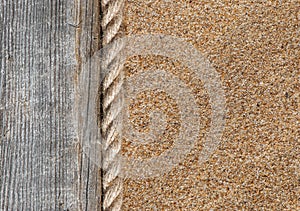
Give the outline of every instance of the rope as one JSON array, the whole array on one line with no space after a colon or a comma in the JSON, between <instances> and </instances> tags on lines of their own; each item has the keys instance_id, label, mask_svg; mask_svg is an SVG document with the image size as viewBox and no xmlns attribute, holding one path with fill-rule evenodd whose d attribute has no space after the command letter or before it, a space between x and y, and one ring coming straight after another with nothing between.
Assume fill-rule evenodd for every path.
<instances>
[{"instance_id":1,"label":"rope","mask_svg":"<svg viewBox=\"0 0 300 211\"><path fill-rule=\"evenodd\" d=\"M121 165L119 156L121 148L121 140L118 136L120 135L121 121L121 113L123 105L123 100L122 87L124 79L124 75L123 71L124 63L119 58L118 52L122 49L123 44L119 43L117 48L112 48L108 49L108 52L103 61L107 70L101 86L102 97L101 104L101 131L103 140L102 145L102 208L103 211L110 210L117 211L121 209L122 203L122 197L123 181L120 176ZM101 0L102 17L101 24L103 34L102 43L102 47L104 47L112 42L120 30L122 22L122 12L125 0Z\"/></svg>"}]
</instances>

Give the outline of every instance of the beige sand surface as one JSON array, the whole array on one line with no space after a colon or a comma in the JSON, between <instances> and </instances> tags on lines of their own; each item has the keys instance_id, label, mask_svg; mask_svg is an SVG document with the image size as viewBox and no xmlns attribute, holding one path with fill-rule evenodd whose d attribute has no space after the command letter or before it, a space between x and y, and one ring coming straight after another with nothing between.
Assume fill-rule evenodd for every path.
<instances>
[{"instance_id":1,"label":"beige sand surface","mask_svg":"<svg viewBox=\"0 0 300 211\"><path fill-rule=\"evenodd\" d=\"M200 132L196 145L183 162L178 165L170 172L160 177L142 180L126 179L125 184L123 210L300 210L300 52L300 1L234 1L166 0L128 0L125 11L125 30L127 35L144 34L166 34L185 39L206 56L221 77L225 89L227 110L225 131L220 145L207 162L199 164L198 159L205 136L210 126L211 109L208 96L202 82L194 76L192 72L179 62L162 56L134 56L127 61L126 78L142 72L163 69L177 76L190 88L200 109ZM166 132L161 142L150 143L143 145L132 145L129 140L124 141L123 154L130 157L147 159L160 154L171 147L179 132L180 118L177 103L166 93L153 90L139 94L130 104L131 122L137 130L147 133L149 129L149 112L153 106L167 114Z\"/></svg>"}]
</instances>

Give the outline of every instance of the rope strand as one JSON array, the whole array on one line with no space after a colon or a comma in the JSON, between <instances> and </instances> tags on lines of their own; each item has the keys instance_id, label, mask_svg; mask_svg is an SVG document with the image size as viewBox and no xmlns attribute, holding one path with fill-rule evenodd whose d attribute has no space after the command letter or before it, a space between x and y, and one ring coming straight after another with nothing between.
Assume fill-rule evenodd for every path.
<instances>
[{"instance_id":1,"label":"rope strand","mask_svg":"<svg viewBox=\"0 0 300 211\"><path fill-rule=\"evenodd\" d=\"M102 147L102 170L103 168L102 177L102 210L106 211L107 210L120 211L122 204L122 199L123 179L119 176L121 168L120 158L121 142L120 136L121 115L123 104L123 98L122 87L124 79L124 74L123 72L124 64L118 57L120 49L124 45L120 43L116 52L116 48L111 48L105 57L103 62L108 70L101 85L101 89L103 97L102 102L102 108L101 131L103 139ZM102 31L103 31L102 47L104 47L112 42L120 30L122 22L122 12L124 5L124 0L102 0L101 3L103 14L101 22Z\"/></svg>"}]
</instances>

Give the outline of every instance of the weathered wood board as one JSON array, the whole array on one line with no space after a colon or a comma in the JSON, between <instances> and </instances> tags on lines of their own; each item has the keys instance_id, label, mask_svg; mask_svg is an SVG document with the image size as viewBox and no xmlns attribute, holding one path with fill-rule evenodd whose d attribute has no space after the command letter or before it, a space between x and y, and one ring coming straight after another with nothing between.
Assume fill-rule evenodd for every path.
<instances>
[{"instance_id":1,"label":"weathered wood board","mask_svg":"<svg viewBox=\"0 0 300 211\"><path fill-rule=\"evenodd\" d=\"M101 202L101 189L99 185L100 174L98 167L92 164L84 154L77 136L74 120L74 105L77 74L80 70L80 65L97 50L100 37L99 22L100 17L99 2L91 0L84 1L76 0L5 0L0 2L0 143L0 210L98 210Z\"/></svg>"}]
</instances>

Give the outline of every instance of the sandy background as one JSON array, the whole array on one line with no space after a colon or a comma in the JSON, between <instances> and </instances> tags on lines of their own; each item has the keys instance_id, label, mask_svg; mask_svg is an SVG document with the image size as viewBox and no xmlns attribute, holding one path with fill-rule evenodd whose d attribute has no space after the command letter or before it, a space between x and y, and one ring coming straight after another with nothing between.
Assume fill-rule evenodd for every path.
<instances>
[{"instance_id":1,"label":"sandy background","mask_svg":"<svg viewBox=\"0 0 300 211\"><path fill-rule=\"evenodd\" d=\"M201 128L196 145L183 162L178 165L170 172L162 177L142 180L125 179L123 210L300 210L300 204L300 61L300 1L239 1L159 0L155 1L135 0L127 0L125 12L125 31L127 35L144 34L165 34L183 38L205 55L221 77L225 91L227 103L226 125L221 144L208 161L200 165L197 161L206 134L210 126L210 112L209 98L202 82L195 77L191 71L178 62L162 56L136 56L129 59L126 66L126 78L142 72L163 69L179 77L192 91L200 109L200 120ZM178 107L172 97L162 92L149 91L141 94L131 101L130 106L131 115L130 121L137 130L145 132L149 131L149 112L153 106L161 110L166 114L167 128L161 143L151 143L143 145L132 145L129 140L124 140L123 154L130 157L146 159L156 156L171 147L179 129ZM146 108L141 112L141 107Z\"/></svg>"}]
</instances>

